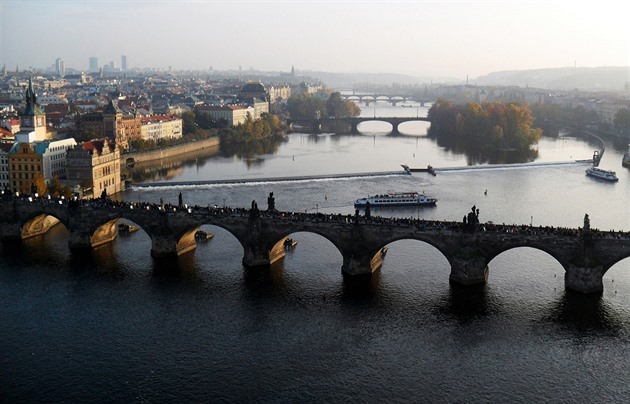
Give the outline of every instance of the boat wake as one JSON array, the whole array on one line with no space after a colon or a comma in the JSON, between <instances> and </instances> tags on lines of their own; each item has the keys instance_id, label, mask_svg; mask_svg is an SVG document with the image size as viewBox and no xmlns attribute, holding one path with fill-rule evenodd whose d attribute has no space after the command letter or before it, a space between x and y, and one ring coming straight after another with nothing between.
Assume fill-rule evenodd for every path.
<instances>
[{"instance_id":1,"label":"boat wake","mask_svg":"<svg viewBox=\"0 0 630 404\"><path fill-rule=\"evenodd\" d=\"M440 168L433 168L437 172L473 171L482 170L498 170L517 169L538 168L554 166L591 165L593 160L575 160L577 161L557 162L543 162L525 163L503 164L497 164L473 166L452 167Z\"/></svg>"}]
</instances>

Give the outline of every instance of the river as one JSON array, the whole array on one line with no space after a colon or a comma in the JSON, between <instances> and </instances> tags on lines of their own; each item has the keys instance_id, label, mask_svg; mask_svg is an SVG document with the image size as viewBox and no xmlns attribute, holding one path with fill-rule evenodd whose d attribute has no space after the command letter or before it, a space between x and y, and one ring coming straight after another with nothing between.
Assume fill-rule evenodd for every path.
<instances>
[{"instance_id":1,"label":"river","mask_svg":"<svg viewBox=\"0 0 630 404\"><path fill-rule=\"evenodd\" d=\"M298 246L268 270L246 270L241 266L242 248L234 237L218 227L202 226L216 236L175 261L151 259L149 239L142 229L84 256L69 253L67 229L57 225L49 234L17 245L1 245L0 271L0 400L13 402L323 402L625 402L630 394L630 260L621 261L605 274L603 295L587 296L564 291L564 269L548 254L525 247L507 251L491 261L486 287L466 288L448 285L449 264L432 246L409 239L392 243L381 270L368 279L344 279L341 274L342 256L330 242L315 234L294 233ZM360 125L361 136L292 134L271 153L241 157L214 154L154 171L162 186L129 189L121 197L127 200L176 203L180 191L186 204L248 207L253 199L264 209L267 195L273 191L278 210L352 214L355 198L388 191L421 190L440 199L435 208L372 211L373 215L459 220L476 204L483 222L580 227L587 212L593 228L630 231L630 172L620 166L624 149L608 143L600 167L618 171L619 183L605 183L584 175L587 166L573 161L590 158L599 143L564 136L540 139L538 159L525 165L479 169L465 156L445 149L426 137L425 123L403 124L401 137L387 136L388 124L373 122ZM381 102L362 108L365 116L415 116L427 110L416 105L395 107ZM278 181L255 181L262 178L390 171L377 176ZM419 173L401 175L400 165L438 168L438 176ZM188 186L167 185L171 182L233 180L229 183Z\"/></svg>"}]
</instances>

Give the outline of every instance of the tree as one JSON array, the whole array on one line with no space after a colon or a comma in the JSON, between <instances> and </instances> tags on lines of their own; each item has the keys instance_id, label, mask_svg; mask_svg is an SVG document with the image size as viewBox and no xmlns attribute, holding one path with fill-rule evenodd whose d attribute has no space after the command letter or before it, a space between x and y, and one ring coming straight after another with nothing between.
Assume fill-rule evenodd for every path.
<instances>
[{"instance_id":1,"label":"tree","mask_svg":"<svg viewBox=\"0 0 630 404\"><path fill-rule=\"evenodd\" d=\"M33 178L32 184L37 188L37 193L40 195L45 195L47 192L47 185L41 173L36 173ZM30 193L30 190L21 190L21 193Z\"/></svg>"},{"instance_id":2,"label":"tree","mask_svg":"<svg viewBox=\"0 0 630 404\"><path fill-rule=\"evenodd\" d=\"M61 196L68 197L72 196L72 189L66 185L62 184L59 180L57 176L54 176L52 180L50 180L47 186L47 193L55 197L59 197Z\"/></svg>"},{"instance_id":3,"label":"tree","mask_svg":"<svg viewBox=\"0 0 630 404\"><path fill-rule=\"evenodd\" d=\"M196 118L194 112L187 111L182 113L182 117L183 133L184 136L189 135L193 135L197 133L198 129L196 122Z\"/></svg>"},{"instance_id":4,"label":"tree","mask_svg":"<svg viewBox=\"0 0 630 404\"><path fill-rule=\"evenodd\" d=\"M464 145L470 149L481 151L486 151L503 149L528 150L531 144L536 143L542 134L542 129L532 129L533 118L532 113L527 104L511 103L480 103L454 104L450 102L439 100L430 108L428 117L431 121L429 136Z\"/></svg>"},{"instance_id":5,"label":"tree","mask_svg":"<svg viewBox=\"0 0 630 404\"><path fill-rule=\"evenodd\" d=\"M614 118L614 125L626 131L630 129L630 109L624 108L617 111Z\"/></svg>"}]
</instances>

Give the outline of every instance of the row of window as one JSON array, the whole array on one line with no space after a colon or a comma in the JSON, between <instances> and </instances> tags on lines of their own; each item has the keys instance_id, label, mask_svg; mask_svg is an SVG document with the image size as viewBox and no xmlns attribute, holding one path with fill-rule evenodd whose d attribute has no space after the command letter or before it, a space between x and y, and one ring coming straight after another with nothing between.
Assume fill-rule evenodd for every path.
<instances>
[{"instance_id":1,"label":"row of window","mask_svg":"<svg viewBox=\"0 0 630 404\"><path fill-rule=\"evenodd\" d=\"M17 167L18 167L17 171L23 171L22 166L22 164L18 164ZM15 164L12 164L11 167L11 171L16 171L16 167ZM30 166L30 171L35 171L35 167L32 163ZM29 169L28 165L25 164L24 167L24 171L28 170ZM37 167L37 171L41 171L41 167L38 163Z\"/></svg>"}]
</instances>

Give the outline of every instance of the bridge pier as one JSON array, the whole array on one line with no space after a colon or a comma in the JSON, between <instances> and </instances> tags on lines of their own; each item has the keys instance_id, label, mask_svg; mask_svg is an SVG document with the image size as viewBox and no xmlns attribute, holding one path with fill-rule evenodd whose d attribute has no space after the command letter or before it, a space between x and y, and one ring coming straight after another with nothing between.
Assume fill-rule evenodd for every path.
<instances>
[{"instance_id":1,"label":"bridge pier","mask_svg":"<svg viewBox=\"0 0 630 404\"><path fill-rule=\"evenodd\" d=\"M366 254L362 254L358 255L351 254L349 255L343 254L342 274L350 276L365 275L369 275L373 273L377 268L373 268L371 264L372 258Z\"/></svg>"},{"instance_id":2,"label":"bridge pier","mask_svg":"<svg viewBox=\"0 0 630 404\"><path fill-rule=\"evenodd\" d=\"M398 123L394 123L396 124L392 124L392 129L391 134L394 135L400 135L399 128L398 129L399 125Z\"/></svg>"},{"instance_id":3,"label":"bridge pier","mask_svg":"<svg viewBox=\"0 0 630 404\"><path fill-rule=\"evenodd\" d=\"M449 277L449 282L466 286L478 284L484 284L487 282L488 274L488 268L485 257L480 256L478 257L471 257L467 258L459 257L454 257L450 259L451 267L451 273Z\"/></svg>"},{"instance_id":4,"label":"bridge pier","mask_svg":"<svg viewBox=\"0 0 630 404\"><path fill-rule=\"evenodd\" d=\"M22 229L19 223L12 222L14 223L3 223L0 227L0 240L3 242L18 242L22 240Z\"/></svg>"},{"instance_id":5,"label":"bridge pier","mask_svg":"<svg viewBox=\"0 0 630 404\"><path fill-rule=\"evenodd\" d=\"M565 269L565 289L576 291L586 294L597 293L603 293L603 271L601 266L591 267L580 266L572 264L570 264Z\"/></svg>"},{"instance_id":6,"label":"bridge pier","mask_svg":"<svg viewBox=\"0 0 630 404\"><path fill-rule=\"evenodd\" d=\"M176 257L196 249L196 242L194 239L194 230L191 237L183 236L180 240L176 240L173 236L157 236L152 238L151 256L154 258Z\"/></svg>"},{"instance_id":7,"label":"bridge pier","mask_svg":"<svg viewBox=\"0 0 630 404\"><path fill-rule=\"evenodd\" d=\"M73 228L69 229L69 239L68 243L71 250L89 249L112 242L115 240L118 234L117 229L117 219L114 219L100 226L92 233L89 228L81 227Z\"/></svg>"}]
</instances>

